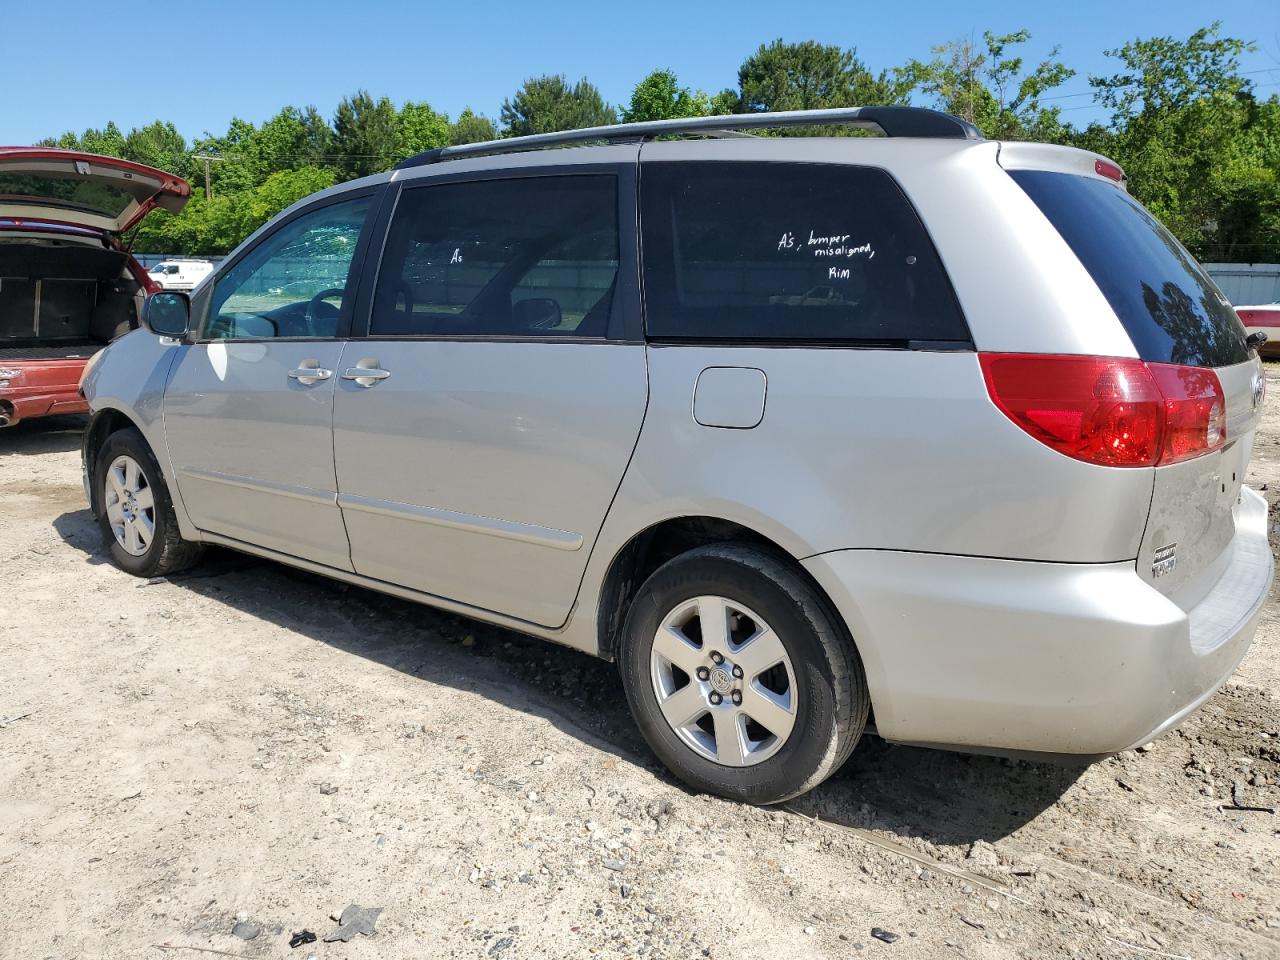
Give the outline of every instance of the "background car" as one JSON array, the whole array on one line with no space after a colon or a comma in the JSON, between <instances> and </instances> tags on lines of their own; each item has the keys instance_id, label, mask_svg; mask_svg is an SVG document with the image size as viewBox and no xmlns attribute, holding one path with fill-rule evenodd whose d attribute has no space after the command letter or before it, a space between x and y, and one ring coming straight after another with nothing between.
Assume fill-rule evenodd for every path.
<instances>
[{"instance_id":1,"label":"background car","mask_svg":"<svg viewBox=\"0 0 1280 960\"><path fill-rule=\"evenodd\" d=\"M201 281L213 272L214 266L209 260L183 258L166 260L152 266L149 272L150 279L164 289L190 291Z\"/></svg>"},{"instance_id":2,"label":"background car","mask_svg":"<svg viewBox=\"0 0 1280 960\"><path fill-rule=\"evenodd\" d=\"M1243 306L1236 307L1236 312L1249 333L1261 332L1266 334L1268 340L1258 349L1261 355L1271 357L1280 356L1280 303Z\"/></svg>"},{"instance_id":3,"label":"background car","mask_svg":"<svg viewBox=\"0 0 1280 960\"><path fill-rule=\"evenodd\" d=\"M136 327L144 293L160 289L119 240L157 206L176 214L186 203L191 191L185 180L154 168L113 158L44 147L1 147L0 152L0 428L31 417L88 410L77 388L87 359L113 339Z\"/></svg>"}]
</instances>

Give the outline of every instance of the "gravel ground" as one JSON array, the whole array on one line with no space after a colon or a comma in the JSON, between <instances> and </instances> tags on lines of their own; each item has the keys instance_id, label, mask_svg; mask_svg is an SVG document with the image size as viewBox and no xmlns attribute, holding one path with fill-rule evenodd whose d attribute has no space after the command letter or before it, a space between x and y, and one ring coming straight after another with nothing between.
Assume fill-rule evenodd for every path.
<instances>
[{"instance_id":1,"label":"gravel ground","mask_svg":"<svg viewBox=\"0 0 1280 960\"><path fill-rule=\"evenodd\" d=\"M239 555L220 553L173 581L144 584L107 564L79 486L78 418L25 424L0 434L0 556L7 586L0 612L0 957L496 958L1019 957L1280 957L1280 815L1218 811L1236 789L1248 804L1280 805L1280 606L1273 597L1250 655L1229 685L1184 726L1141 751L1079 769L892 746L868 737L840 774L785 809L760 810L686 792L658 767L633 730L614 668L574 652ZM1272 399L1248 481L1280 500L1280 401ZM324 943L349 904L382 909L372 935ZM320 939L291 951L290 934L306 929ZM1269 367L1270 391L1280 390L1280 366ZM872 936L873 927L898 936L891 944Z\"/></svg>"}]
</instances>

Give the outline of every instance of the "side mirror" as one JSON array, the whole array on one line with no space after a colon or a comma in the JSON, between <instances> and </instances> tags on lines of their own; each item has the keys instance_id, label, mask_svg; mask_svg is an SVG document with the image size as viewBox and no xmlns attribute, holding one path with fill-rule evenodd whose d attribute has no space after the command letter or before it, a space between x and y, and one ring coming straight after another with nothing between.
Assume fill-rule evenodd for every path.
<instances>
[{"instance_id":1,"label":"side mirror","mask_svg":"<svg viewBox=\"0 0 1280 960\"><path fill-rule=\"evenodd\" d=\"M180 292L164 291L150 295L145 301L143 311L143 324L153 332L161 336L180 338L186 334L190 320L190 300L188 294Z\"/></svg>"},{"instance_id":2,"label":"side mirror","mask_svg":"<svg viewBox=\"0 0 1280 960\"><path fill-rule=\"evenodd\" d=\"M560 326L562 319L561 307L556 300L548 298L532 298L516 302L513 306L513 316L514 326L518 329L551 329Z\"/></svg>"}]
</instances>

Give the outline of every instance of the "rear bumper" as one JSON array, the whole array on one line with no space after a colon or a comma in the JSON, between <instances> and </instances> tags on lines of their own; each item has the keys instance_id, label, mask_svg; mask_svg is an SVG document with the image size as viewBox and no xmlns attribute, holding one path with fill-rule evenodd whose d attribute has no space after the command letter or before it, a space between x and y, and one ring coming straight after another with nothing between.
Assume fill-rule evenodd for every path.
<instances>
[{"instance_id":1,"label":"rear bumper","mask_svg":"<svg viewBox=\"0 0 1280 960\"><path fill-rule=\"evenodd\" d=\"M877 730L884 739L952 747L1078 755L1110 754L1142 743L1178 724L1212 695L1234 671L1250 644L1273 577L1265 499L1242 487L1229 563L1214 588L1195 606L1185 611L1138 577L1133 561L1110 564L1061 564L886 551L838 551L809 558L804 564L830 594L853 634L867 670Z\"/></svg>"},{"instance_id":2,"label":"rear bumper","mask_svg":"<svg viewBox=\"0 0 1280 960\"><path fill-rule=\"evenodd\" d=\"M61 391L31 395L22 395L15 392L0 390L0 419L5 420L0 426L11 426L22 420L36 417L63 414L85 413L89 410L88 404L74 389Z\"/></svg>"},{"instance_id":3,"label":"rear bumper","mask_svg":"<svg viewBox=\"0 0 1280 960\"><path fill-rule=\"evenodd\" d=\"M88 411L88 404L78 391L79 382L87 361L82 357L33 360L11 356L7 359L0 359L0 367L12 374L0 389L0 427L15 424L21 420L48 415L82 413Z\"/></svg>"}]
</instances>

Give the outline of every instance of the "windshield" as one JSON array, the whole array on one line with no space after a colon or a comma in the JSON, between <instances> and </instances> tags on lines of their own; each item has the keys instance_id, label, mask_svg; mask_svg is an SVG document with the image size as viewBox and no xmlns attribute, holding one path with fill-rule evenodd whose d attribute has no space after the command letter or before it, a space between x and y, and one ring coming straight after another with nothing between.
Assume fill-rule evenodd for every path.
<instances>
[{"instance_id":1,"label":"windshield","mask_svg":"<svg viewBox=\"0 0 1280 960\"><path fill-rule=\"evenodd\" d=\"M1059 172L1016 170L1009 173L1047 217L1086 268L1124 326L1142 360L1205 367L1228 366L1250 358L1243 327L1221 292L1189 253L1145 208L1118 187L1101 180Z\"/></svg>"}]
</instances>

